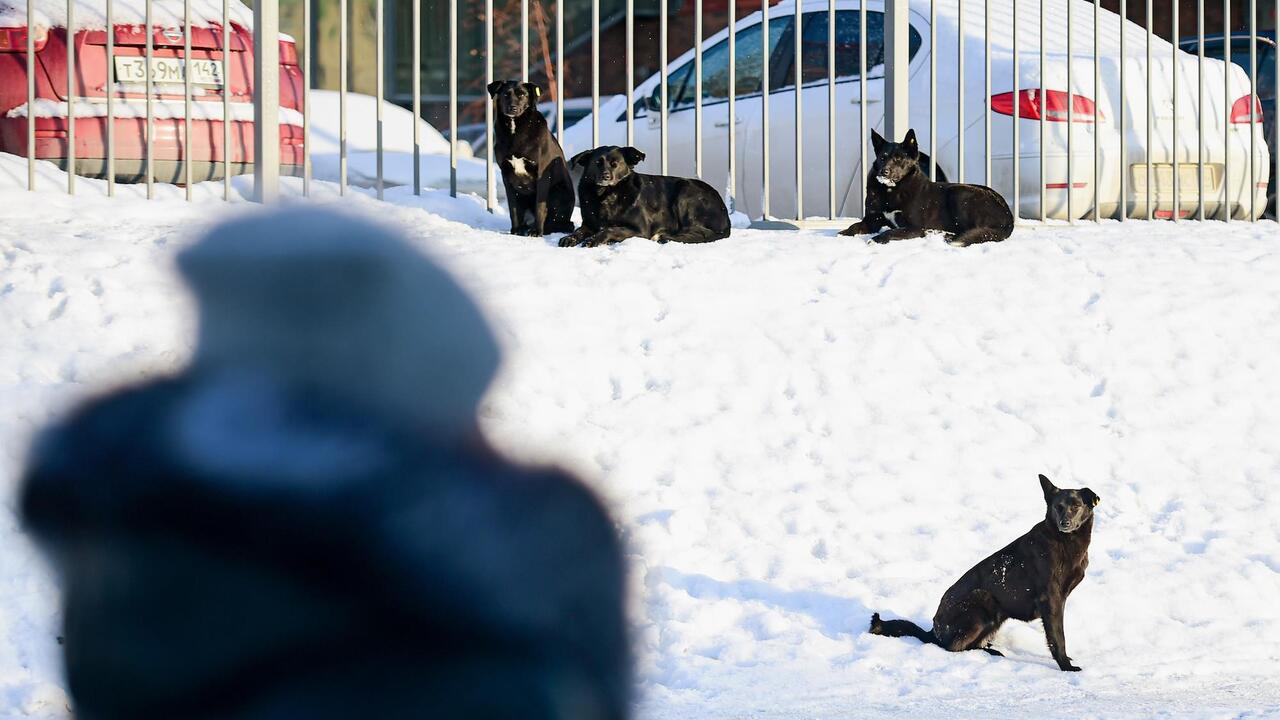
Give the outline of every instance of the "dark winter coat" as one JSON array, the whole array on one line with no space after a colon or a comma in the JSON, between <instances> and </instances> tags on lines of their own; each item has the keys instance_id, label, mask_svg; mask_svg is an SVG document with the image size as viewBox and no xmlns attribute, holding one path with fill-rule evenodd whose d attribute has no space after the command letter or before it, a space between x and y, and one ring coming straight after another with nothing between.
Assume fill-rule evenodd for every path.
<instances>
[{"instance_id":1,"label":"dark winter coat","mask_svg":"<svg viewBox=\"0 0 1280 720\"><path fill-rule=\"evenodd\" d=\"M615 530L594 495L560 471L516 468L486 453L435 447L357 409L255 376L182 376L126 390L88 404L39 440L21 490L22 519L50 554L64 586L66 671L78 718L508 718L609 719L626 717L629 678L623 619L623 565Z\"/></svg>"}]
</instances>

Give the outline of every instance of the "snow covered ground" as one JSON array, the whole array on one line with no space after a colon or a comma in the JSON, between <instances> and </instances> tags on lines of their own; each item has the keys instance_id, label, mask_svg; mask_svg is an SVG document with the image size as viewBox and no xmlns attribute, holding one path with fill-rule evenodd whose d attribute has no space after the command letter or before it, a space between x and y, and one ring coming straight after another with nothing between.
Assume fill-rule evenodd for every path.
<instances>
[{"instance_id":1,"label":"snow covered ground","mask_svg":"<svg viewBox=\"0 0 1280 720\"><path fill-rule=\"evenodd\" d=\"M1280 716L1280 314L1280 235L1275 224L1130 223L1018 231L1003 244L955 250L936 239L875 247L824 232L741 231L710 246L661 246L636 239L611 248L560 250L553 242L511 237L477 200L391 189L389 205L319 183L319 199L398 224L475 288L498 323L510 358L482 410L484 429L494 442L519 459L560 462L585 476L608 500L625 536L631 560L640 719L720 718ZM65 716L57 658L55 594L49 577L16 527L11 493L31 432L64 406L98 387L179 367L190 351L192 311L171 270L172 255L212 222L252 208L207 200L185 205L175 192L158 201L61 196L55 172L38 195L0 188L0 494L0 715ZM964 569L1031 527L1043 514L1037 472L1066 487L1089 486L1101 495L1088 576L1067 604L1068 651L1085 672L1061 674L1047 655L1039 626L1010 622L997 641L1009 657L960 654L863 633L872 610L928 623L940 594Z\"/></svg>"}]
</instances>

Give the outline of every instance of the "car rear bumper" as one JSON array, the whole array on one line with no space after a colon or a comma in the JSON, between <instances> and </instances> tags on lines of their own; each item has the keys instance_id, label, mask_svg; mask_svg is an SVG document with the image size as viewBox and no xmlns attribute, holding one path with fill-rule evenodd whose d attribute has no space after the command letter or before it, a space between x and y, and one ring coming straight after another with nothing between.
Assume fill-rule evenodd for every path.
<instances>
[{"instance_id":1,"label":"car rear bumper","mask_svg":"<svg viewBox=\"0 0 1280 720\"><path fill-rule=\"evenodd\" d=\"M185 141L184 122L180 119L154 119L151 153L155 179L162 182L185 182L185 161L191 161L193 179L197 181L222 178L224 158L230 162L232 175L252 170L254 158L254 127L252 122L233 121L230 125L230 144L224 148L222 120L192 120L190 142ZM145 179L145 160L147 156L146 121L142 118L115 118L112 123L115 178L123 183ZM105 117L82 117L75 120L75 153L77 174L93 177L106 177L107 123ZM66 117L36 117L35 122L35 158L56 162L65 169L69 151L69 130ZM27 118L23 117L0 118L0 151L22 156L27 156ZM303 164L303 128L293 125L280 125L280 149L282 173L287 168L300 168Z\"/></svg>"}]
</instances>

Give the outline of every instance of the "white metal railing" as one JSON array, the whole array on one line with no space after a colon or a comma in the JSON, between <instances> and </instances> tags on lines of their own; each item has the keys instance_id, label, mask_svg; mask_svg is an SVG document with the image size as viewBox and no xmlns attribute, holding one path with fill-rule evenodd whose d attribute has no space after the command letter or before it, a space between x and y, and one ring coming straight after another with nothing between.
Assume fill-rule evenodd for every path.
<instances>
[{"instance_id":1,"label":"white metal railing","mask_svg":"<svg viewBox=\"0 0 1280 720\"><path fill-rule=\"evenodd\" d=\"M1184 217L1258 218L1267 178L1280 174L1280 152L1263 153L1258 106L1257 0L1248 0L1249 86L1244 98L1232 84L1230 66L1205 57L1205 0L1196 1L1195 145L1188 149L1181 134L1193 117L1181 112L1189 93L1179 84L1186 55L1179 48L1179 1L1167 0L1173 25L1168 98L1172 106L1167 131L1152 100L1157 81L1152 2L1146 3L1142 64L1127 54L1136 36L1123 0L1117 17L1093 4L1090 11L1070 0L1043 0L1033 3L994 0L942 0L955 28L954 38L940 37L939 0L917 0L915 11L908 0L826 0L825 7L797 0L787 9L760 5L760 89L743 94L737 87L738 33L757 23L755 14L739 20L735 0L729 0L727 124L710 142L727 143L725 190L732 196L759 187L758 218L769 219L774 188L773 160L782 147L771 133L771 96L791 95L795 138L790 151L795 174L781 182L790 186L795 220L804 221L816 187L826 186L825 217L859 213L866 197L867 139L874 123L899 138L913 119L910 38L913 19L928 22L927 105L926 152L931 156L930 175L942 164L950 181L985 183L1004 193L1021 219L1131 218ZM273 0L254 4L253 17L254 197L267 202L277 193L280 159L278 6ZM837 88L848 80L837 75L838 8L857 8L857 123L842 127ZM671 106L667 0L659 0L657 105L640 108L658 115L657 171L671 172ZM77 151L77 0L66 0L66 154L67 193L76 193ZM154 197L156 99L153 1L144 0L145 128L141 162L148 197ZM232 0L221 0L222 194L230 198L233 161L231 90ZM107 194L115 193L117 96L115 5L104 0L106 21L105 140ZM458 194L459 0L435 0L449 3L448 61L449 189ZM694 0L692 175L706 176L704 123L703 0ZM26 147L29 188L37 184L36 1L28 0L26 10ZM348 78L350 47L347 0L339 0L339 193L348 187ZM375 0L376 195L384 195L384 0ZM824 123L826 148L825 175L806 175L805 95L824 89L826 98ZM633 0L625 0L625 143L636 143L635 12ZM993 77L993 4L1008 26L1010 69L1008 113L993 108L998 77ZM738 157L741 101L758 96L759 174L748 178ZM579 0L591 6L591 144L601 143L600 0ZM312 191L310 93L313 53L309 38L302 48L302 191ZM770 84L771 22L791 22L793 78ZM826 10L825 83L806 83L805 30ZM555 9L555 129L564 142L565 63L564 6ZM193 80L183 69L182 167L187 199L193 190ZM422 0L396 0L412 3L412 111L421 118ZM1007 114L1012 141L1007 178L993 171L993 123ZM1046 8L1051 1L1065 8L1065 50L1050 57ZM977 89L965 72L969 51L980 42L982 118L973 117L966 93ZM883 15L883 65L869 66L868 4ZM486 85L494 80L494 3L485 0L484 71ZM520 75L530 77L529 0L520 2ZM486 199L490 211L498 208L493 139L485 133ZM845 156L858 167L848 183L857 185L857 203L841 202L838 177ZM1031 211L1022 205L1026 162L1036 164L1038 207ZM1065 151L1065 179L1049 177L1051 130ZM183 59L192 58L192 0L182 0ZM422 138L413 123L413 191L422 193ZM868 117L868 91L879 68L883 118ZM1232 48L1231 0L1223 0L1224 58ZM1221 117L1214 116L1206 79L1221 77ZM954 44L955 68L939 68L940 39ZM956 136L939 146L939 118L952 113ZM1101 113L1112 74L1118 84L1109 112L1117 114L1115 126ZM982 144L980 175L969 172L969 140ZM1090 41L1079 42L1075 13L1091 14ZM1100 40L1104 31L1118 39L1118 52L1108 57ZM1115 159L1104 145L1104 129L1117 128ZM1242 101L1247 104L1247 152L1239 135ZM1143 107L1129 110L1130 93L1145 85ZM303 27L310 30L313 0L303 0ZM1026 15L1034 13L1039 33L1028 40ZM1023 153L1024 131L1032 132L1036 154ZM1050 190L1059 190L1065 210L1050 207ZM1064 65L1064 83L1056 85L1054 64ZM1133 140L1142 143L1141 158L1129 157ZM1156 158L1152 146L1171 144L1172 150ZM955 89L940 104L939 83ZM493 108L486 102L485 125L493 126ZM1092 148L1082 155L1076 145L1091 140ZM1168 184L1172 201L1159 197ZM1035 112L1034 127L1023 113ZM1117 190L1103 193L1112 179ZM980 118L981 133L970 134ZM982 22L968 22L979 11Z\"/></svg>"}]
</instances>

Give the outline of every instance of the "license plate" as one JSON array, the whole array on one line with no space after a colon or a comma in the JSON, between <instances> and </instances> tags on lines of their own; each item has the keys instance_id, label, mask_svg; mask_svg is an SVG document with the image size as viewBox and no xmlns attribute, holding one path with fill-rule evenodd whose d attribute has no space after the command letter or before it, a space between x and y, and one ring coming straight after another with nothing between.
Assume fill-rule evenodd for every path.
<instances>
[{"instance_id":1,"label":"license plate","mask_svg":"<svg viewBox=\"0 0 1280 720\"><path fill-rule=\"evenodd\" d=\"M161 83L184 83L184 68L190 67L192 83L198 85L223 86L221 61L197 59L187 61L177 58L158 58L152 57L150 65L150 74L152 82ZM117 82L134 83L145 83L147 78L145 70L147 66L145 57L114 57L115 78Z\"/></svg>"}]
</instances>

